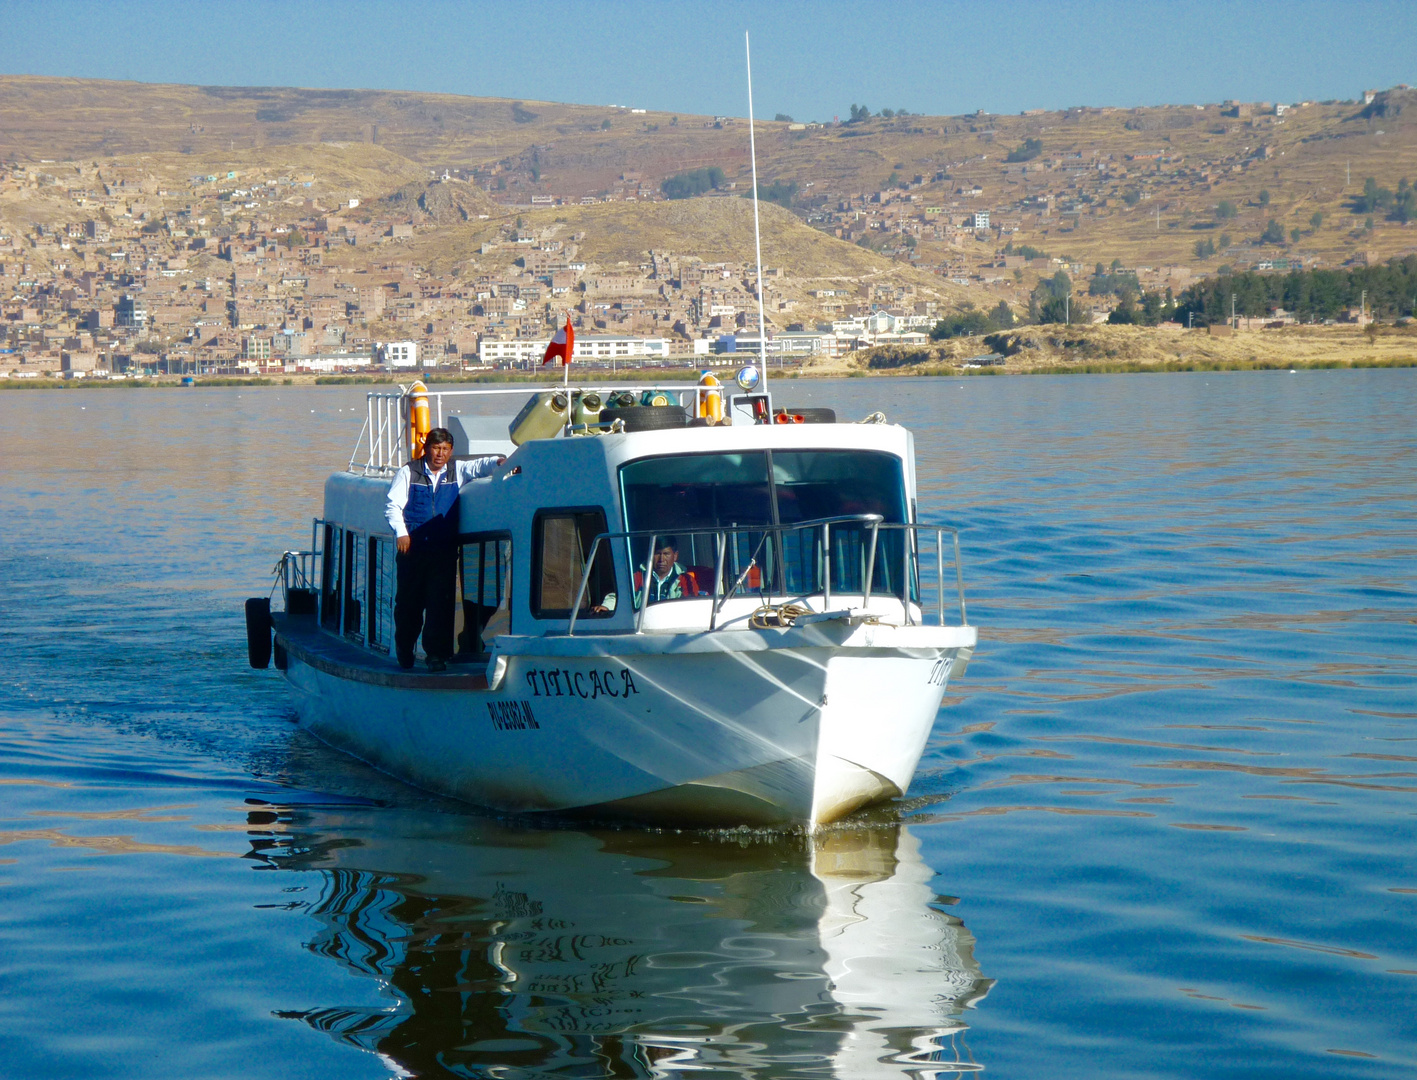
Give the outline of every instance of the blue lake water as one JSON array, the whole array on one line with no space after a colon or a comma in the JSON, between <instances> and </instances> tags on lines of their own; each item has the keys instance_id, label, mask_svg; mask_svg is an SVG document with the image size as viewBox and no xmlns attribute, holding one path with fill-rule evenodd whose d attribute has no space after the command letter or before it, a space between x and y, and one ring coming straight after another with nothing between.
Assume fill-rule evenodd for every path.
<instances>
[{"instance_id":1,"label":"blue lake water","mask_svg":"<svg viewBox=\"0 0 1417 1080\"><path fill-rule=\"evenodd\" d=\"M397 784L299 734L278 674L246 667L240 600L264 592L279 551L307 544L324 477L346 461L365 411L359 387L0 393L0 1022L4 1075L112 1077L649 1076L1412 1077L1417 1057L1417 372L1397 370L806 382L775 385L778 402L833 406L850 418L878 409L915 430L923 517L960 525L977 656L950 691L911 792L818 838L535 828L488 818Z\"/></svg>"}]
</instances>

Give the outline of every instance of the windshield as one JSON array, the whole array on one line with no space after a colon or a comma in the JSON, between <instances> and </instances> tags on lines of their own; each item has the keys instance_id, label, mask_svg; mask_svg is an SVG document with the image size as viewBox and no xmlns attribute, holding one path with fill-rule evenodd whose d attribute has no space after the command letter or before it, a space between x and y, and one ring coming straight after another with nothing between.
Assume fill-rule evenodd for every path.
<instances>
[{"instance_id":1,"label":"windshield","mask_svg":"<svg viewBox=\"0 0 1417 1080\"><path fill-rule=\"evenodd\" d=\"M888 523L907 521L903 470L900 458L883 452L848 450L795 450L670 456L639 460L622 466L620 475L627 530L656 530L656 548L671 540L678 555L674 563L691 577L691 595L714 593L719 577L717 550L719 530L725 532L726 589L742 576L749 591L769 591L781 595L808 595L824 591L822 531L818 528L767 534L753 526L793 523L847 515L878 514ZM844 524L831 527L831 591L861 593L870 536L869 528ZM880 532L872 592L900 594L903 535L900 529ZM649 564L648 537L632 543L631 560L641 575Z\"/></svg>"}]
</instances>

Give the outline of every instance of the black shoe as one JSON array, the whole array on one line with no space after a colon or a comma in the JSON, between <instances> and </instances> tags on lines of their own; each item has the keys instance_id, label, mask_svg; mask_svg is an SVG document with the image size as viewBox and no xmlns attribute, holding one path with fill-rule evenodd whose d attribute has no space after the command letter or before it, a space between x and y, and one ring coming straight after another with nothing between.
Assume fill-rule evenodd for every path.
<instances>
[{"instance_id":1,"label":"black shoe","mask_svg":"<svg viewBox=\"0 0 1417 1080\"><path fill-rule=\"evenodd\" d=\"M447 664L446 659L429 657L427 661L427 667L430 672L441 672L446 670Z\"/></svg>"},{"instance_id":2,"label":"black shoe","mask_svg":"<svg viewBox=\"0 0 1417 1080\"><path fill-rule=\"evenodd\" d=\"M403 669L407 670L413 668L415 663L414 655L411 653L399 653L397 659L399 666Z\"/></svg>"}]
</instances>

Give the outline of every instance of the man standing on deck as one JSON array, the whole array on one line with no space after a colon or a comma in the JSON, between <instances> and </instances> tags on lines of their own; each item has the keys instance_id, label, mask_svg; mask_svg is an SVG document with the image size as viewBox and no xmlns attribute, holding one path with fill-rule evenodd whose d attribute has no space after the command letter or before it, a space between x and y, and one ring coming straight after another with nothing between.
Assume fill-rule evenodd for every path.
<instances>
[{"instance_id":1,"label":"man standing on deck","mask_svg":"<svg viewBox=\"0 0 1417 1080\"><path fill-rule=\"evenodd\" d=\"M490 474L505 459L494 455L449 464L453 451L453 435L445 428L432 428L424 442L424 455L399 468L388 490L386 517L397 538L396 574L397 582L394 610L396 656L402 669L414 666L414 648L421 633L430 671L442 671L453 654L453 641L459 493L462 483Z\"/></svg>"}]
</instances>

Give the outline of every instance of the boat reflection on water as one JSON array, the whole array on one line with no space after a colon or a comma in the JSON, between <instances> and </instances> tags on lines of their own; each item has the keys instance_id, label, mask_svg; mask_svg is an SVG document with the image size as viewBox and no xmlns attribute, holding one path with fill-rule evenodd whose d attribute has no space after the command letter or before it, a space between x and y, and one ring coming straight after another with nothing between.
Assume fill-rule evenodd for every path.
<instances>
[{"instance_id":1,"label":"boat reflection on water","mask_svg":"<svg viewBox=\"0 0 1417 1080\"><path fill-rule=\"evenodd\" d=\"M914 837L901 825L841 829L816 838L531 830L471 819L382 811L272 809L250 815L270 835L255 842L253 856L285 871L318 878L319 898L306 909L324 926L310 946L318 953L380 982L391 1000L382 1008L328 1007L284 1014L376 1054L405 1074L471 1076L668 1076L708 1069L744 1076L945 1077L978 1070L963 1040L962 1010L979 1002L990 986L973 959L973 939L958 919L942 911Z\"/></svg>"}]
</instances>

